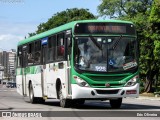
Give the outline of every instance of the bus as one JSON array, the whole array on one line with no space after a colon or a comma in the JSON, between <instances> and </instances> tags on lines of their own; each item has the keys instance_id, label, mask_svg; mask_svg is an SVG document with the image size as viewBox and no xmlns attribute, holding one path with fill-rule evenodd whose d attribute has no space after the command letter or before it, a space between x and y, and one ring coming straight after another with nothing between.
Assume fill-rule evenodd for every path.
<instances>
[{"instance_id":1,"label":"bus","mask_svg":"<svg viewBox=\"0 0 160 120\"><path fill-rule=\"evenodd\" d=\"M138 44L136 32L135 27L132 22L128 21L114 20L80 20L78 21L74 21L52 29L48 31L44 32L23 40L18 43L17 50L17 63L16 74L17 92L23 96L28 97L31 103L41 103L48 99L59 99L61 107L69 107L72 105L84 104L86 100L109 100L111 108L120 108L122 103L122 99L126 97L139 97L139 80L138 57Z\"/></svg>"}]
</instances>

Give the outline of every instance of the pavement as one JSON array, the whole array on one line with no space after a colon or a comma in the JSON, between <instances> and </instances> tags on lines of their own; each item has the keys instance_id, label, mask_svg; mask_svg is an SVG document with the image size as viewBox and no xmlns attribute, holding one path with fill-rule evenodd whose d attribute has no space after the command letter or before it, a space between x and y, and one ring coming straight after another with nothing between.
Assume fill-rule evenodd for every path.
<instances>
[{"instance_id":1,"label":"pavement","mask_svg":"<svg viewBox=\"0 0 160 120\"><path fill-rule=\"evenodd\" d=\"M153 97L140 95L138 98L135 99L137 99L150 100L159 100L160 102L160 96L158 97Z\"/></svg>"}]
</instances>

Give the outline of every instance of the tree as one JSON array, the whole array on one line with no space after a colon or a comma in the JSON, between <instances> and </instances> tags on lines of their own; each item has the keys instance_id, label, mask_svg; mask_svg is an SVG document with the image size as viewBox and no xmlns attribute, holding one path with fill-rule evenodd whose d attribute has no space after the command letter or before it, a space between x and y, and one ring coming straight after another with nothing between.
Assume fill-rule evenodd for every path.
<instances>
[{"instance_id":1,"label":"tree","mask_svg":"<svg viewBox=\"0 0 160 120\"><path fill-rule=\"evenodd\" d=\"M156 84L158 81L158 76L160 72L160 1L158 0L154 0L151 11L149 19L151 32L150 33L151 38L154 42L154 47L153 51L154 57L155 66L155 70L154 74L156 75ZM157 83L156 86L157 88Z\"/></svg>"},{"instance_id":2,"label":"tree","mask_svg":"<svg viewBox=\"0 0 160 120\"><path fill-rule=\"evenodd\" d=\"M108 16L111 18L113 18L125 20L129 20L135 23L138 35L138 38L140 42L140 60L139 58L140 64L140 70L141 75L145 76L146 80L145 85L145 91L148 92L153 92L152 85L154 81L154 76L159 74L158 73L160 64L159 65L160 59L160 43L159 28L160 24L159 23L160 19L160 15L159 0L155 0L153 3L153 0L102 0L102 2L98 7L98 11L101 17L104 16L104 17Z\"/></svg>"},{"instance_id":3,"label":"tree","mask_svg":"<svg viewBox=\"0 0 160 120\"><path fill-rule=\"evenodd\" d=\"M98 11L100 15L101 16L105 16L103 17L109 16L111 18L115 18L128 17L132 18L138 14L136 13L146 13L146 12L150 7L152 3L152 0L101 0L102 2L98 7Z\"/></svg>"},{"instance_id":4,"label":"tree","mask_svg":"<svg viewBox=\"0 0 160 120\"><path fill-rule=\"evenodd\" d=\"M55 14L50 18L48 20L46 23L42 23L36 28L38 28L36 32L34 33L29 33L29 36L34 36L32 35L38 34L42 32L46 31L50 29L52 29L59 26L67 23L72 21L79 20L93 19L97 19L96 18L92 13L90 13L88 9L80 9L75 8L71 9L68 9L64 11L60 12L58 12Z\"/></svg>"}]
</instances>

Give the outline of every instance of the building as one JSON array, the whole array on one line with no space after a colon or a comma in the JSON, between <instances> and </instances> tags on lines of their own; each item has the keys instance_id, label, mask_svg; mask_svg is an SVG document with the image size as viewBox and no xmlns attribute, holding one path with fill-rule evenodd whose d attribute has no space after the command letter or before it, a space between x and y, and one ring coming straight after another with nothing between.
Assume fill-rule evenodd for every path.
<instances>
[{"instance_id":1,"label":"building","mask_svg":"<svg viewBox=\"0 0 160 120\"><path fill-rule=\"evenodd\" d=\"M13 49L9 51L0 51L0 67L4 68L0 70L2 72L0 73L2 78L1 79L15 80L15 75L16 61L16 50Z\"/></svg>"},{"instance_id":2,"label":"building","mask_svg":"<svg viewBox=\"0 0 160 120\"><path fill-rule=\"evenodd\" d=\"M0 85L2 80L3 80L4 69L1 65L0 68Z\"/></svg>"},{"instance_id":3,"label":"building","mask_svg":"<svg viewBox=\"0 0 160 120\"><path fill-rule=\"evenodd\" d=\"M15 77L15 73L16 63L16 52L13 50L12 50L8 52L7 55L7 70L8 78L12 79L12 81Z\"/></svg>"},{"instance_id":4,"label":"building","mask_svg":"<svg viewBox=\"0 0 160 120\"><path fill-rule=\"evenodd\" d=\"M2 80L3 80L4 72L3 59L3 51L0 51L0 85Z\"/></svg>"},{"instance_id":5,"label":"building","mask_svg":"<svg viewBox=\"0 0 160 120\"><path fill-rule=\"evenodd\" d=\"M0 66L2 66L2 61L3 59L2 60L3 56L2 58L3 54L3 51L0 51Z\"/></svg>"}]
</instances>

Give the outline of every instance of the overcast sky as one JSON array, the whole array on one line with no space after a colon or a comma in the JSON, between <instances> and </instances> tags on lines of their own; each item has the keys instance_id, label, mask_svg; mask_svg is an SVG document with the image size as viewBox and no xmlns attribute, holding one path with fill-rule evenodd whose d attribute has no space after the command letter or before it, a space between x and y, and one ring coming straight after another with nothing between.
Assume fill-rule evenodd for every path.
<instances>
[{"instance_id":1,"label":"overcast sky","mask_svg":"<svg viewBox=\"0 0 160 120\"><path fill-rule=\"evenodd\" d=\"M100 3L100 0L0 0L0 50L5 50L16 49L17 43L30 33L37 31L37 27L40 23L45 22L52 16L56 13L67 9L74 8L84 8L89 9L89 11L95 15L98 15L97 11L97 7Z\"/></svg>"}]
</instances>

